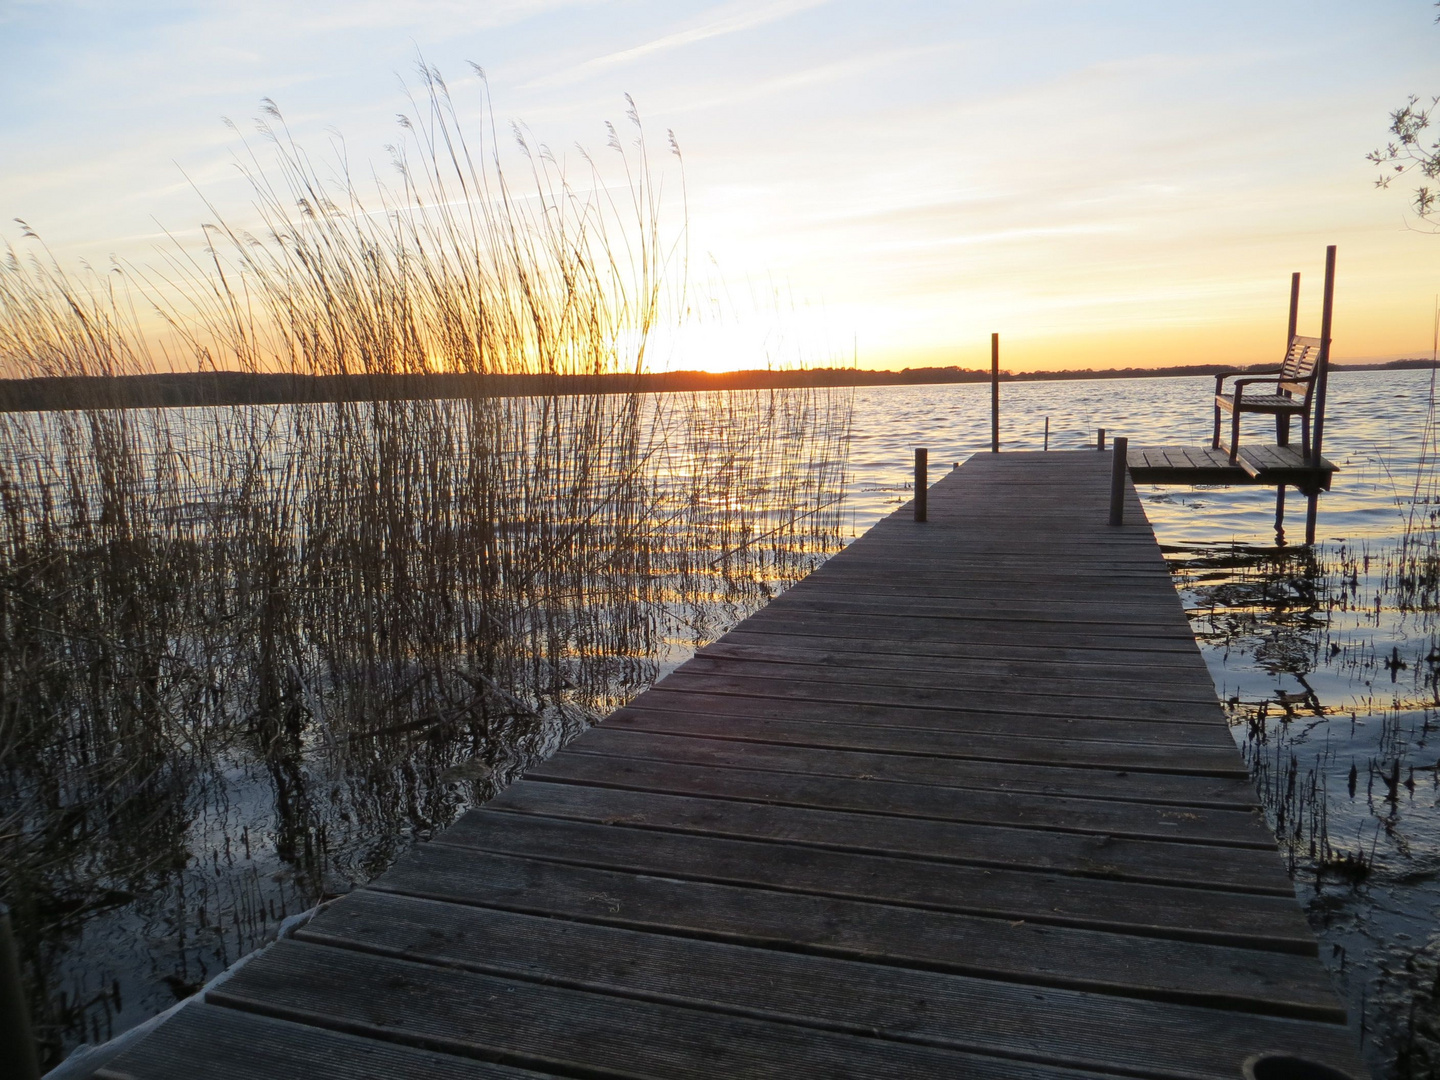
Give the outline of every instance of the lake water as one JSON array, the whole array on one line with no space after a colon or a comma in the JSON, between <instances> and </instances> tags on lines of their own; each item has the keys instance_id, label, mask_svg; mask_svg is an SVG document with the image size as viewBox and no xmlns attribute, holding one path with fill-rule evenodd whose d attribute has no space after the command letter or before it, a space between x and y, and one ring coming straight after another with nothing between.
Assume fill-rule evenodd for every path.
<instances>
[{"instance_id":1,"label":"lake water","mask_svg":"<svg viewBox=\"0 0 1440 1080\"><path fill-rule=\"evenodd\" d=\"M706 433L739 422L729 407L707 407L685 421L687 470L724 476L724 484L691 490L687 504L710 508L682 533L705 557L678 556L670 539L640 542L636 559L665 578L659 591L617 591L604 566L550 591L502 596L516 619L543 608L564 623L535 642L586 642L544 686L490 687L461 723L425 714L377 732L327 724L304 670L305 650L281 673L294 682L295 714L268 727L246 715L194 732L182 758L159 756L139 795L174 812L135 818L123 874L96 853L112 834L88 836L36 873L65 879L46 898L29 955L43 975L52 1054L113 1035L163 1008L267 938L283 917L365 880L606 709L659 676L909 497L913 448L929 447L932 476L989 446L989 386L951 385L841 391L854 406L845 501L831 506L836 479L799 483L784 467L798 436L739 462L733 453L706 456ZM1302 547L1304 500L1291 494L1287 545L1275 542L1273 490L1256 488L1141 488L1146 510L1169 559L1207 663L1289 859L1299 892L1379 1078L1425 1076L1440 1067L1440 755L1429 741L1437 713L1440 590L1430 372L1335 373L1325 451L1343 470L1321 502L1319 545ZM1040 449L1048 416L1051 450L1090 448L1099 426L1138 445L1208 442L1210 378L1008 384L1002 388L1002 450ZM64 799L31 777L25 798L56 800L44 827L69 828ZM606 580L604 627L569 599ZM456 637L467 663L497 659ZM526 709L505 704L517 691L544 699ZM759 514L736 512L747 500L769 502ZM832 452L833 429L807 451ZM1255 417L1246 430L1265 439L1267 422ZM814 418L797 414L784 421L797 431ZM522 648L505 662L523 669ZM458 694L453 678L435 693Z\"/></svg>"}]
</instances>

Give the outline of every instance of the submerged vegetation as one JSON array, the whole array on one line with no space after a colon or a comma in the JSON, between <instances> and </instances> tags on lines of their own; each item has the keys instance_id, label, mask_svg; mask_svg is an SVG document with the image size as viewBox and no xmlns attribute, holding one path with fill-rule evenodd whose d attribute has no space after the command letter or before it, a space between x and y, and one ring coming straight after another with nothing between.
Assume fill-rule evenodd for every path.
<instances>
[{"instance_id":1,"label":"submerged vegetation","mask_svg":"<svg viewBox=\"0 0 1440 1080\"><path fill-rule=\"evenodd\" d=\"M266 939L282 918L380 873L394 857L649 684L680 649L712 638L837 546L850 424L849 391L780 389L707 395L543 394L531 397L0 414L0 897L14 908L37 1027L51 1063L79 1041L99 1041L155 1012ZM655 327L684 316L684 243L661 228L662 192L632 109L633 145L610 132L622 182L608 185L592 161L580 186L548 151L519 142L528 171L523 194L508 180L492 141L472 151L443 81L428 70L394 158L400 181L364 200L341 155L327 181L270 106L262 132L275 159L244 151L259 221L249 230L212 220L203 253L172 247L165 267L78 281L49 261L10 256L0 268L0 366L6 375L115 375L175 367L366 376L456 370L486 375L642 372Z\"/></svg>"}]
</instances>

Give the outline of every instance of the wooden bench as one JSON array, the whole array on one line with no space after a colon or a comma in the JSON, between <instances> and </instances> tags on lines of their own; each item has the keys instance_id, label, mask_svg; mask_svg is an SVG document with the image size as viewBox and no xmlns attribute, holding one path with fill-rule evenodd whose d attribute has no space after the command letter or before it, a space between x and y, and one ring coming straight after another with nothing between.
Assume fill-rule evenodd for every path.
<instances>
[{"instance_id":1,"label":"wooden bench","mask_svg":"<svg viewBox=\"0 0 1440 1080\"><path fill-rule=\"evenodd\" d=\"M1310 460L1312 448L1312 404L1317 397L1323 398L1323 390L1317 394L1316 388L1323 385L1329 350L1327 345L1333 302L1333 249L1327 249L1327 265L1322 317L1322 337L1305 337L1296 334L1301 274L1292 274L1286 352L1281 368L1271 372L1229 371L1216 374L1212 449L1221 449L1222 411L1231 413L1231 430L1228 448L1230 464L1236 464L1238 456L1242 413L1272 414L1276 421L1276 443L1280 446L1289 446L1290 418L1298 415L1301 419L1302 458ZM1225 393L1224 380L1234 378L1230 393ZM1265 392L1249 391L1250 386L1267 387Z\"/></svg>"},{"instance_id":2,"label":"wooden bench","mask_svg":"<svg viewBox=\"0 0 1440 1080\"><path fill-rule=\"evenodd\" d=\"M1290 417L1301 416L1302 455L1308 458L1310 454L1310 421L1313 393L1319 369L1322 339L1291 334L1282 368L1269 372L1226 372L1216 375L1214 418L1213 448L1221 448L1222 409L1231 413L1231 430L1228 448L1232 465L1236 462L1239 445L1242 413L1274 414L1276 420L1276 443L1284 447L1289 444ZM1242 375L1234 381L1230 393L1224 393L1224 380ZM1267 393L1248 391L1251 386L1272 387Z\"/></svg>"}]
</instances>

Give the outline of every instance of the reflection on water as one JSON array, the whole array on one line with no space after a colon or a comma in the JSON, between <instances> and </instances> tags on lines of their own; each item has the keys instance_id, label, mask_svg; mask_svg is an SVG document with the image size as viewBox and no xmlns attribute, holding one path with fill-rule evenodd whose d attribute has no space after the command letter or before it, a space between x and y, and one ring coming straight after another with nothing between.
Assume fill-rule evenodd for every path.
<instances>
[{"instance_id":1,"label":"reflection on water","mask_svg":"<svg viewBox=\"0 0 1440 1080\"><path fill-rule=\"evenodd\" d=\"M1440 1071L1440 805L1440 749L1434 742L1439 712L1435 533L1428 527L1401 540L1332 541L1311 552L1183 549L1175 553L1178 580L1262 797L1338 983L1360 1021L1371 1058L1380 1076L1429 1077Z\"/></svg>"},{"instance_id":2,"label":"reflection on water","mask_svg":"<svg viewBox=\"0 0 1440 1080\"><path fill-rule=\"evenodd\" d=\"M284 917L372 878L400 853L650 684L662 670L763 603L838 547L850 393L784 391L663 397L607 396L0 417L0 892L14 910L44 1052L50 1062L81 1041L99 1042L160 1010L266 940Z\"/></svg>"},{"instance_id":3,"label":"reflection on water","mask_svg":"<svg viewBox=\"0 0 1440 1080\"><path fill-rule=\"evenodd\" d=\"M933 470L989 447L988 386L867 388L851 399L850 395L701 395L656 403L563 401L355 406L340 414L224 409L165 425L101 415L45 431L10 420L1 429L3 540L0 836L14 868L4 886L22 913L52 1049L132 1025L263 940L281 917L372 876L399 852L618 703L907 498L913 447L928 446ZM1426 451L1429 372L1334 374L1326 453L1343 468L1321 506L1319 547L1275 547L1271 490L1148 488L1141 491L1317 932L1380 1078L1429 1075L1440 1040L1440 747L1436 747L1440 561L1433 447ZM1142 443L1203 443L1209 436L1208 378L1010 385L1003 389L1005 449L1040 449L1047 415L1054 449L1089 447L1097 426Z\"/></svg>"},{"instance_id":4,"label":"reflection on water","mask_svg":"<svg viewBox=\"0 0 1440 1080\"><path fill-rule=\"evenodd\" d=\"M1199 642L1311 919L1378 1080L1440 1075L1440 618L1440 502L1430 415L1431 374L1411 372L1333 374L1325 453L1342 467L1331 493L1321 497L1319 544L1313 549L1275 545L1273 489L1142 487L1144 505L1169 558ZM1009 449L1041 449L1045 416L1050 416L1053 450L1091 446L1097 426L1129 437L1133 445L1208 442L1210 379L1194 378L1006 386L1002 437ZM908 497L906 467L911 446L930 446L932 461L956 460L989 448L988 387L921 387L856 393L852 533ZM1303 501L1292 494L1288 510L1291 540L1303 530Z\"/></svg>"}]
</instances>

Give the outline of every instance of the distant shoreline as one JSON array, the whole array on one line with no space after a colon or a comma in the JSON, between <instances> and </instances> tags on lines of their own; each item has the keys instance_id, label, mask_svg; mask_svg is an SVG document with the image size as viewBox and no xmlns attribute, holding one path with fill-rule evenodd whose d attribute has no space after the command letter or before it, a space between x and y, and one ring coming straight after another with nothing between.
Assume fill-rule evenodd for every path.
<instances>
[{"instance_id":1,"label":"distant shoreline","mask_svg":"<svg viewBox=\"0 0 1440 1080\"><path fill-rule=\"evenodd\" d=\"M823 368L792 370L752 370L718 373L691 371L590 375L491 375L463 374L377 375L301 375L282 373L214 372L149 374L108 377L49 377L29 379L0 379L0 412L256 405L552 395L688 392L759 389L890 386L989 382L990 372L953 366L879 370ZM1234 366L1209 364L1167 367L1000 373L1002 383L1215 375L1228 370L1264 371L1274 365ZM1429 359L1404 359L1377 364L1333 364L1333 371L1380 371L1430 368Z\"/></svg>"}]
</instances>

